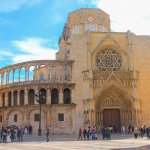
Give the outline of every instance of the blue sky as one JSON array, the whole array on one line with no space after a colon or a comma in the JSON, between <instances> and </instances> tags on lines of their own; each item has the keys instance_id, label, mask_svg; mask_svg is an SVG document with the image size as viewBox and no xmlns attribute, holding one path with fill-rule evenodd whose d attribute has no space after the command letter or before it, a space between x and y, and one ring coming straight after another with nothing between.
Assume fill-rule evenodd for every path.
<instances>
[{"instance_id":1,"label":"blue sky","mask_svg":"<svg viewBox=\"0 0 150 150\"><path fill-rule=\"evenodd\" d=\"M136 34L150 35L150 29L149 31L150 23L150 12L149 8L150 4L149 0L139 0L138 2L135 0L130 1L128 0L122 0L120 3L120 0L57 0L0 0L0 68L17 63L31 60L46 59L55 59L55 54L58 49L58 40L62 33L64 24L67 18L67 14L77 9L82 8L100 8L109 14L111 19L111 26L112 30L117 32L121 31L125 32L129 29Z\"/></svg>"}]
</instances>

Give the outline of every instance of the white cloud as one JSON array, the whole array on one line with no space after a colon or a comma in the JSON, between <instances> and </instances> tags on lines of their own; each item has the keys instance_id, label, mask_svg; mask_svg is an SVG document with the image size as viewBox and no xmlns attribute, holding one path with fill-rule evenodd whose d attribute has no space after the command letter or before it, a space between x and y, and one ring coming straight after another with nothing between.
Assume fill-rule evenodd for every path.
<instances>
[{"instance_id":1,"label":"white cloud","mask_svg":"<svg viewBox=\"0 0 150 150\"><path fill-rule=\"evenodd\" d=\"M39 38L28 38L22 41L12 41L13 45L22 53L24 53L13 57L13 62L16 63L27 61L34 60L40 60L44 59L45 61L45 59L49 60L51 59L55 59L55 55L56 51L57 50L46 47L46 44L50 44L48 43L51 41L43 39Z\"/></svg>"},{"instance_id":2,"label":"white cloud","mask_svg":"<svg viewBox=\"0 0 150 150\"><path fill-rule=\"evenodd\" d=\"M136 34L149 35L150 35L150 29L149 31L150 25L150 1L148 0L108 0L99 0L99 2L97 1L96 3L98 8L102 9L104 11L110 15L111 21L111 29L115 31L121 32L125 32L128 30L130 30Z\"/></svg>"},{"instance_id":3,"label":"white cloud","mask_svg":"<svg viewBox=\"0 0 150 150\"><path fill-rule=\"evenodd\" d=\"M15 11L21 8L23 5L32 6L36 4L41 2L43 0L0 0L0 12L10 12Z\"/></svg>"},{"instance_id":4,"label":"white cloud","mask_svg":"<svg viewBox=\"0 0 150 150\"><path fill-rule=\"evenodd\" d=\"M78 3L83 5L87 5L87 7L89 3L94 4L98 4L99 2L99 0L77 0Z\"/></svg>"},{"instance_id":5,"label":"white cloud","mask_svg":"<svg viewBox=\"0 0 150 150\"><path fill-rule=\"evenodd\" d=\"M12 53L5 50L1 48L0 49L0 60L3 60L8 57L13 57L13 54Z\"/></svg>"}]
</instances>

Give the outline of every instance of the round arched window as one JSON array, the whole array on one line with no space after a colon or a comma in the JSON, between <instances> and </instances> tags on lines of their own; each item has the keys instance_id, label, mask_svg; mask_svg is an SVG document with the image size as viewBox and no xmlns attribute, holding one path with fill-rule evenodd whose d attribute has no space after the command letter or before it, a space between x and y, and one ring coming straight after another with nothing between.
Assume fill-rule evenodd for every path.
<instances>
[{"instance_id":1,"label":"round arched window","mask_svg":"<svg viewBox=\"0 0 150 150\"><path fill-rule=\"evenodd\" d=\"M110 49L105 49L99 52L98 53L96 57L96 59L97 67L101 70L118 70L122 67L121 66L122 63L120 54L115 51L116 50Z\"/></svg>"}]
</instances>

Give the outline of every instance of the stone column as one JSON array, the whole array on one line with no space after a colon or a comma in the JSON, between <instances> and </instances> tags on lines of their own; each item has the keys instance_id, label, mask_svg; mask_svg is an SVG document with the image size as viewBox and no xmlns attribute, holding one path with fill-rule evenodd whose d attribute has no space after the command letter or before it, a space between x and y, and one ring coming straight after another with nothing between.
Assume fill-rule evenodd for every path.
<instances>
[{"instance_id":1,"label":"stone column","mask_svg":"<svg viewBox=\"0 0 150 150\"><path fill-rule=\"evenodd\" d=\"M97 110L93 109L93 125L97 124L96 123L96 118L97 116L96 111Z\"/></svg>"},{"instance_id":2,"label":"stone column","mask_svg":"<svg viewBox=\"0 0 150 150\"><path fill-rule=\"evenodd\" d=\"M27 81L27 67L25 67L25 81Z\"/></svg>"},{"instance_id":3,"label":"stone column","mask_svg":"<svg viewBox=\"0 0 150 150\"><path fill-rule=\"evenodd\" d=\"M35 89L35 94L37 94L39 96L39 91L37 86ZM37 101L37 97L34 97L34 104L39 104ZM40 97L38 97L38 98L39 98Z\"/></svg>"},{"instance_id":4,"label":"stone column","mask_svg":"<svg viewBox=\"0 0 150 150\"><path fill-rule=\"evenodd\" d=\"M63 91L62 86L59 91L59 104L63 104L64 103L63 100Z\"/></svg>"},{"instance_id":5,"label":"stone column","mask_svg":"<svg viewBox=\"0 0 150 150\"><path fill-rule=\"evenodd\" d=\"M50 66L48 64L48 78L46 79L50 80Z\"/></svg>"},{"instance_id":6,"label":"stone column","mask_svg":"<svg viewBox=\"0 0 150 150\"><path fill-rule=\"evenodd\" d=\"M75 103L75 89L73 87L71 90L71 102L74 103Z\"/></svg>"},{"instance_id":7,"label":"stone column","mask_svg":"<svg viewBox=\"0 0 150 150\"><path fill-rule=\"evenodd\" d=\"M11 105L14 106L14 99L13 94L13 90L11 90Z\"/></svg>"},{"instance_id":8,"label":"stone column","mask_svg":"<svg viewBox=\"0 0 150 150\"><path fill-rule=\"evenodd\" d=\"M25 99L23 100L25 100L24 104L27 105L28 105L28 91L26 87L24 91L25 91Z\"/></svg>"},{"instance_id":9,"label":"stone column","mask_svg":"<svg viewBox=\"0 0 150 150\"><path fill-rule=\"evenodd\" d=\"M26 71L26 75L27 73L26 80L27 81L29 81L29 68L27 66Z\"/></svg>"},{"instance_id":10,"label":"stone column","mask_svg":"<svg viewBox=\"0 0 150 150\"><path fill-rule=\"evenodd\" d=\"M8 106L8 93L5 93L5 106Z\"/></svg>"},{"instance_id":11,"label":"stone column","mask_svg":"<svg viewBox=\"0 0 150 150\"><path fill-rule=\"evenodd\" d=\"M47 104L51 104L51 91L48 87L47 91L46 102Z\"/></svg>"},{"instance_id":12,"label":"stone column","mask_svg":"<svg viewBox=\"0 0 150 150\"><path fill-rule=\"evenodd\" d=\"M2 107L2 93L0 93L0 107Z\"/></svg>"},{"instance_id":13,"label":"stone column","mask_svg":"<svg viewBox=\"0 0 150 150\"><path fill-rule=\"evenodd\" d=\"M5 84L9 84L9 72L7 72L7 83Z\"/></svg>"},{"instance_id":14,"label":"stone column","mask_svg":"<svg viewBox=\"0 0 150 150\"><path fill-rule=\"evenodd\" d=\"M14 83L14 68L12 71L12 83Z\"/></svg>"},{"instance_id":15,"label":"stone column","mask_svg":"<svg viewBox=\"0 0 150 150\"><path fill-rule=\"evenodd\" d=\"M20 82L20 69L22 68L18 68L18 82Z\"/></svg>"},{"instance_id":16,"label":"stone column","mask_svg":"<svg viewBox=\"0 0 150 150\"><path fill-rule=\"evenodd\" d=\"M93 117L92 112L92 108L90 111L90 126L93 125L93 120L92 115Z\"/></svg>"},{"instance_id":17,"label":"stone column","mask_svg":"<svg viewBox=\"0 0 150 150\"><path fill-rule=\"evenodd\" d=\"M17 106L20 105L20 91L18 89L17 94Z\"/></svg>"},{"instance_id":18,"label":"stone column","mask_svg":"<svg viewBox=\"0 0 150 150\"><path fill-rule=\"evenodd\" d=\"M139 124L138 123L138 109L136 109L135 112L135 121L137 128Z\"/></svg>"},{"instance_id":19,"label":"stone column","mask_svg":"<svg viewBox=\"0 0 150 150\"><path fill-rule=\"evenodd\" d=\"M4 78L4 71L1 76L1 85L4 85L4 80L3 82Z\"/></svg>"}]
</instances>

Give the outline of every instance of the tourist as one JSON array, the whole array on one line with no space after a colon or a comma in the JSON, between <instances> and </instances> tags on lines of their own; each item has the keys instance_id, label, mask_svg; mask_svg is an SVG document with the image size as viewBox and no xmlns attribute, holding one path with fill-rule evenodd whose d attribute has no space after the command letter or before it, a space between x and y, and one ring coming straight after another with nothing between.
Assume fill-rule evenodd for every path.
<instances>
[{"instance_id":1,"label":"tourist","mask_svg":"<svg viewBox=\"0 0 150 150\"><path fill-rule=\"evenodd\" d=\"M126 132L125 126L122 126L121 128L121 132L122 136L125 136L125 132Z\"/></svg>"},{"instance_id":2,"label":"tourist","mask_svg":"<svg viewBox=\"0 0 150 150\"><path fill-rule=\"evenodd\" d=\"M82 141L82 129L80 127L78 135L78 140L80 140L81 139Z\"/></svg>"},{"instance_id":3,"label":"tourist","mask_svg":"<svg viewBox=\"0 0 150 150\"><path fill-rule=\"evenodd\" d=\"M28 134L28 130L27 125L24 130L24 135L27 135Z\"/></svg>"},{"instance_id":4,"label":"tourist","mask_svg":"<svg viewBox=\"0 0 150 150\"><path fill-rule=\"evenodd\" d=\"M50 130L48 128L46 131L46 136L47 140L45 141L49 142L49 138Z\"/></svg>"},{"instance_id":5,"label":"tourist","mask_svg":"<svg viewBox=\"0 0 150 150\"><path fill-rule=\"evenodd\" d=\"M89 140L90 136L90 128L88 126L87 133L87 140Z\"/></svg>"},{"instance_id":6,"label":"tourist","mask_svg":"<svg viewBox=\"0 0 150 150\"><path fill-rule=\"evenodd\" d=\"M134 136L136 140L138 136L138 128L136 126L134 129Z\"/></svg>"},{"instance_id":7,"label":"tourist","mask_svg":"<svg viewBox=\"0 0 150 150\"><path fill-rule=\"evenodd\" d=\"M83 134L84 140L86 140L87 134L87 130L85 129L83 129Z\"/></svg>"},{"instance_id":8,"label":"tourist","mask_svg":"<svg viewBox=\"0 0 150 150\"><path fill-rule=\"evenodd\" d=\"M147 127L146 129L146 133L147 139L150 139L150 127Z\"/></svg>"}]
</instances>

